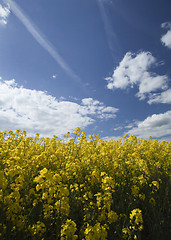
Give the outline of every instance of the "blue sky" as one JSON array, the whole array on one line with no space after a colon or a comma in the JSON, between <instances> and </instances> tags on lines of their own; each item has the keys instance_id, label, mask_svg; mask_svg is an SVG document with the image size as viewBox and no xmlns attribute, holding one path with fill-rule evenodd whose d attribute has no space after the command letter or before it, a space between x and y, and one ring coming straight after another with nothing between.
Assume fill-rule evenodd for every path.
<instances>
[{"instance_id":1,"label":"blue sky","mask_svg":"<svg viewBox=\"0 0 171 240\"><path fill-rule=\"evenodd\" d=\"M0 0L0 131L6 130L25 129L30 136L38 132L42 136L50 137L54 134L60 137L68 131L73 132L74 127L79 127L88 134L100 134L103 139L116 139L128 133L144 138L151 136L155 139L170 141L171 133L171 18L170 10L171 6L170 0L82 0L15 0Z\"/></svg>"}]
</instances>

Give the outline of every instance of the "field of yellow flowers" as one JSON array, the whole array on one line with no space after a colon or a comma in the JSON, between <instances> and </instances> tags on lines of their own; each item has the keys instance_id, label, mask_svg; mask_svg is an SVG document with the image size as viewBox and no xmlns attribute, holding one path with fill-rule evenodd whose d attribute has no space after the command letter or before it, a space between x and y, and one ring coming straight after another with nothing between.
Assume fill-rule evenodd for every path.
<instances>
[{"instance_id":1,"label":"field of yellow flowers","mask_svg":"<svg viewBox=\"0 0 171 240\"><path fill-rule=\"evenodd\" d=\"M170 177L171 155L171 142L158 142L150 137L146 140L127 135L116 141L102 141L99 136L92 135L87 139L85 133L76 127L74 137L70 139L69 132L64 136L65 140L59 140L55 135L51 138L40 138L38 133L33 137L27 137L25 131L18 130L0 133L0 239L5 240L73 240L79 239L84 240L126 239L149 240L168 240L171 235L169 231L171 219L170 192L171 181Z\"/></svg>"}]
</instances>

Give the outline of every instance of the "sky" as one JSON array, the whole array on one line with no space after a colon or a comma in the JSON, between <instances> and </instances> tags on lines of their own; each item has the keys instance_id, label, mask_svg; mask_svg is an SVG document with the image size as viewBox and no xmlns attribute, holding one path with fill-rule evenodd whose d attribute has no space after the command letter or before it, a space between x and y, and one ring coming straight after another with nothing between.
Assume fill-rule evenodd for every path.
<instances>
[{"instance_id":1,"label":"sky","mask_svg":"<svg viewBox=\"0 0 171 240\"><path fill-rule=\"evenodd\" d=\"M72 133L77 126L88 135L99 134L105 140L120 138L126 134L147 139L150 135L154 139L170 141L171 137L171 14L171 0L57 0L0 0L0 131L9 130L15 131L17 129L26 130L29 137L39 132L40 136L49 137L56 135L60 138L69 131Z\"/></svg>"}]
</instances>

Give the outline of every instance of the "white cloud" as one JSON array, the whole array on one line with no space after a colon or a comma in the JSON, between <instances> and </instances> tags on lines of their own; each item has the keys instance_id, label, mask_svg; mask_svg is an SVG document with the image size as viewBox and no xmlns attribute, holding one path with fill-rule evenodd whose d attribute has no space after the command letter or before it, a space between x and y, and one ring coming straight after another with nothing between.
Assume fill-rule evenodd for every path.
<instances>
[{"instance_id":1,"label":"white cloud","mask_svg":"<svg viewBox=\"0 0 171 240\"><path fill-rule=\"evenodd\" d=\"M97 115L95 116L100 119L104 119L115 118L116 117L116 113L118 110L117 108L111 107L107 107L102 103L97 100L95 100L91 98L84 98L86 99L82 99L82 105L83 105L80 110L81 113L88 114L92 114Z\"/></svg>"},{"instance_id":2,"label":"white cloud","mask_svg":"<svg viewBox=\"0 0 171 240\"><path fill-rule=\"evenodd\" d=\"M162 44L171 49L171 23L170 22L166 22L162 24L161 23L161 27L168 30L166 34L162 36L161 40Z\"/></svg>"},{"instance_id":3,"label":"white cloud","mask_svg":"<svg viewBox=\"0 0 171 240\"><path fill-rule=\"evenodd\" d=\"M136 125L137 121L135 120L131 121L133 122L128 121L128 125L124 126L125 129L131 129Z\"/></svg>"},{"instance_id":4,"label":"white cloud","mask_svg":"<svg viewBox=\"0 0 171 240\"><path fill-rule=\"evenodd\" d=\"M10 13L10 10L8 5L4 7L0 4L0 24L2 25L6 25L7 23L7 19Z\"/></svg>"},{"instance_id":5,"label":"white cloud","mask_svg":"<svg viewBox=\"0 0 171 240\"><path fill-rule=\"evenodd\" d=\"M112 129L115 131L122 130L124 128L120 126Z\"/></svg>"},{"instance_id":6,"label":"white cloud","mask_svg":"<svg viewBox=\"0 0 171 240\"><path fill-rule=\"evenodd\" d=\"M57 74L55 74L51 76L53 77L51 78L56 79L57 78Z\"/></svg>"},{"instance_id":7,"label":"white cloud","mask_svg":"<svg viewBox=\"0 0 171 240\"><path fill-rule=\"evenodd\" d=\"M153 114L153 115L148 117L143 121L137 122L135 126L130 130L127 133L130 135L135 135L140 138L148 138L149 136L153 136L152 137L160 140L167 139L170 141L169 139L171 138L171 111L167 111L167 112L159 114Z\"/></svg>"},{"instance_id":8,"label":"white cloud","mask_svg":"<svg viewBox=\"0 0 171 240\"><path fill-rule=\"evenodd\" d=\"M157 94L152 94L149 99L148 103L150 104L155 103L164 103L171 104L171 89L168 89L168 90L161 92L163 93Z\"/></svg>"},{"instance_id":9,"label":"white cloud","mask_svg":"<svg viewBox=\"0 0 171 240\"><path fill-rule=\"evenodd\" d=\"M157 66L157 62L156 58L152 56L153 55L149 52L141 52L137 55L130 52L127 52L117 68L115 69L113 74L112 77L109 77L105 79L108 83L107 86L108 89L114 89L116 88L125 89L128 87L132 87L132 89L134 85L138 85L139 89L137 95L141 100L145 98L149 93L154 92L160 89L165 89L167 88L167 84L168 78L166 75L158 75L155 73L150 71L151 68Z\"/></svg>"},{"instance_id":10,"label":"white cloud","mask_svg":"<svg viewBox=\"0 0 171 240\"><path fill-rule=\"evenodd\" d=\"M106 107L103 103L98 101L91 98L82 99L81 105L74 102L59 100L45 92L41 91L27 89L21 86L18 86L14 79L13 80L7 81L0 80L0 131L7 130L14 130L19 128L26 130L29 134L33 134L37 132L44 136L51 136L54 134L60 136L68 131L72 131L75 127L79 127L83 129L89 125L95 123L99 117L99 119L105 119L112 118L116 117L116 113L118 109L110 107Z\"/></svg>"},{"instance_id":11,"label":"white cloud","mask_svg":"<svg viewBox=\"0 0 171 240\"><path fill-rule=\"evenodd\" d=\"M123 136L105 136L107 137L103 137L102 140L105 141L110 141L111 140L116 141L123 138L121 137Z\"/></svg>"},{"instance_id":12,"label":"white cloud","mask_svg":"<svg viewBox=\"0 0 171 240\"><path fill-rule=\"evenodd\" d=\"M82 104L85 105L89 105L87 106L95 105L93 106L101 104L98 100L94 100L91 98L86 98L82 100Z\"/></svg>"}]
</instances>

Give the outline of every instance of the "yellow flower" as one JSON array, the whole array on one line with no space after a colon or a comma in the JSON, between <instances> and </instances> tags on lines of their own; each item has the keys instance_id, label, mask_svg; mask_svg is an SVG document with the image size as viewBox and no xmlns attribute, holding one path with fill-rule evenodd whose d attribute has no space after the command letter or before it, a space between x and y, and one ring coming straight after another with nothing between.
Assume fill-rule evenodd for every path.
<instances>
[{"instance_id":1,"label":"yellow flower","mask_svg":"<svg viewBox=\"0 0 171 240\"><path fill-rule=\"evenodd\" d=\"M110 224L116 222L118 218L118 216L116 212L112 211L111 210L108 214L108 220Z\"/></svg>"},{"instance_id":2,"label":"yellow flower","mask_svg":"<svg viewBox=\"0 0 171 240\"><path fill-rule=\"evenodd\" d=\"M0 172L0 188L4 189L3 190L7 187L7 183L8 183L3 171L1 169Z\"/></svg>"},{"instance_id":3,"label":"yellow flower","mask_svg":"<svg viewBox=\"0 0 171 240\"><path fill-rule=\"evenodd\" d=\"M138 189L140 188L135 185L133 185L131 189L132 193L135 198L137 197L140 189Z\"/></svg>"},{"instance_id":4,"label":"yellow flower","mask_svg":"<svg viewBox=\"0 0 171 240\"><path fill-rule=\"evenodd\" d=\"M42 199L44 200L48 198L48 196L47 192L46 192L42 194Z\"/></svg>"},{"instance_id":5,"label":"yellow flower","mask_svg":"<svg viewBox=\"0 0 171 240\"><path fill-rule=\"evenodd\" d=\"M152 198L154 197L150 198L149 203L154 206L156 205L156 202L154 198Z\"/></svg>"},{"instance_id":6,"label":"yellow flower","mask_svg":"<svg viewBox=\"0 0 171 240\"><path fill-rule=\"evenodd\" d=\"M44 175L48 172L47 168L45 168L40 171L40 175Z\"/></svg>"},{"instance_id":7,"label":"yellow flower","mask_svg":"<svg viewBox=\"0 0 171 240\"><path fill-rule=\"evenodd\" d=\"M61 240L76 240L78 236L76 234L75 236L76 229L77 231L76 224L76 223L70 219L66 219L68 220L65 222L66 223L62 225L61 234Z\"/></svg>"},{"instance_id":8,"label":"yellow flower","mask_svg":"<svg viewBox=\"0 0 171 240\"><path fill-rule=\"evenodd\" d=\"M156 181L152 181L152 185L156 187L158 190L159 188L159 183Z\"/></svg>"},{"instance_id":9,"label":"yellow flower","mask_svg":"<svg viewBox=\"0 0 171 240\"><path fill-rule=\"evenodd\" d=\"M143 201L145 200L145 194L139 194L139 198Z\"/></svg>"},{"instance_id":10,"label":"yellow flower","mask_svg":"<svg viewBox=\"0 0 171 240\"><path fill-rule=\"evenodd\" d=\"M37 223L31 226L29 226L29 230L31 231L32 235L38 235L36 234L41 235L46 232L46 228L44 223L39 221L37 221Z\"/></svg>"},{"instance_id":11,"label":"yellow flower","mask_svg":"<svg viewBox=\"0 0 171 240\"><path fill-rule=\"evenodd\" d=\"M134 235L134 239L137 240L137 235Z\"/></svg>"},{"instance_id":12,"label":"yellow flower","mask_svg":"<svg viewBox=\"0 0 171 240\"><path fill-rule=\"evenodd\" d=\"M130 229L126 228L124 228L122 229L123 237L125 240L127 238L128 240L128 236L132 234L131 233Z\"/></svg>"},{"instance_id":13,"label":"yellow flower","mask_svg":"<svg viewBox=\"0 0 171 240\"><path fill-rule=\"evenodd\" d=\"M87 224L87 227L84 232L85 234L85 239L88 240L106 240L107 238L107 230L106 226L101 225L100 223L97 223L93 226L89 226L91 225Z\"/></svg>"},{"instance_id":14,"label":"yellow flower","mask_svg":"<svg viewBox=\"0 0 171 240\"><path fill-rule=\"evenodd\" d=\"M137 228L141 231L143 228L143 223L142 212L141 210L137 208L137 209L132 210L130 216L130 222L132 226L133 224L135 231Z\"/></svg>"}]
</instances>

